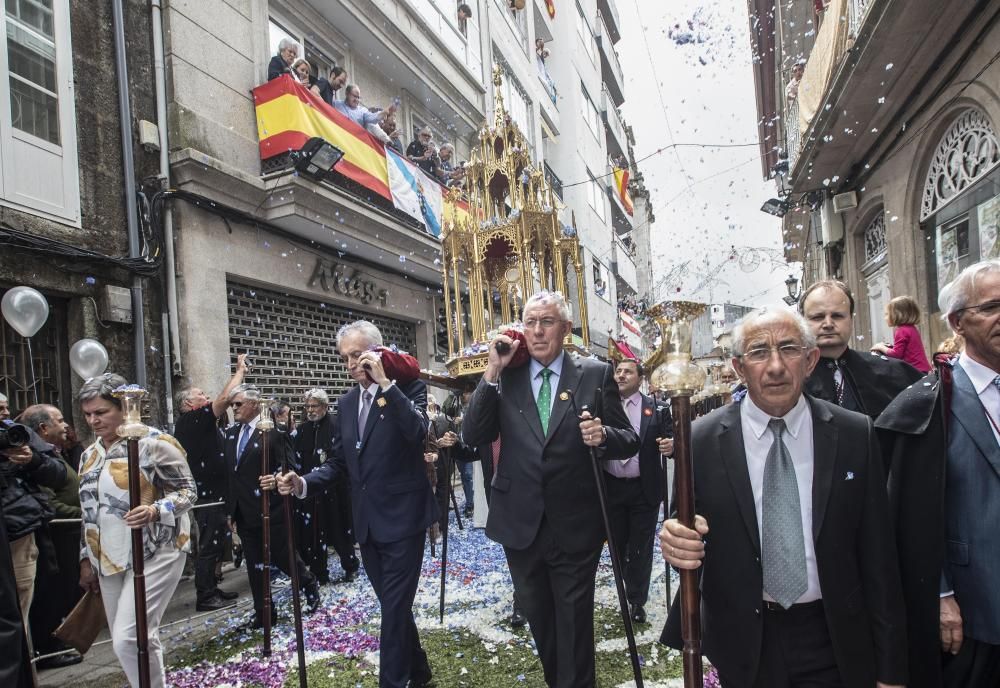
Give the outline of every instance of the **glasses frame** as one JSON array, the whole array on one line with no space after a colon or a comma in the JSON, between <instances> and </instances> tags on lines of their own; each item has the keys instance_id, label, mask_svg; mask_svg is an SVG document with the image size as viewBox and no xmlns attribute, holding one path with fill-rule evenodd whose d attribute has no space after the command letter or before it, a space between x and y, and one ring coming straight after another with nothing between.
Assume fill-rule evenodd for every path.
<instances>
[{"instance_id":1,"label":"glasses frame","mask_svg":"<svg viewBox=\"0 0 1000 688\"><path fill-rule=\"evenodd\" d=\"M955 311L955 315L959 315L967 311L971 311L978 315L989 317L1000 313L1000 300L990 300L982 303L964 307ZM991 313L984 313L983 309L987 307L996 308L995 312Z\"/></svg>"},{"instance_id":2,"label":"glasses frame","mask_svg":"<svg viewBox=\"0 0 1000 688\"><path fill-rule=\"evenodd\" d=\"M779 357L782 361L793 361L802 358L809 349L807 346L798 344L784 344L779 346L757 347L744 352L737 357L751 365L758 365L769 361L774 353L777 353ZM750 356L767 351L766 357L756 360Z\"/></svg>"}]
</instances>

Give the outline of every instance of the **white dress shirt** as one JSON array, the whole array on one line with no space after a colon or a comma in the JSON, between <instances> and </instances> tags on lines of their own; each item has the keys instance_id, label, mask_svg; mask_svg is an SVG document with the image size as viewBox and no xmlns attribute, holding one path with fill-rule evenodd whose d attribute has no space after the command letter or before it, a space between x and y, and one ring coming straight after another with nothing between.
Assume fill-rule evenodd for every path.
<instances>
[{"instance_id":1,"label":"white dress shirt","mask_svg":"<svg viewBox=\"0 0 1000 688\"><path fill-rule=\"evenodd\" d=\"M801 395L796 405L783 418L786 428L782 439L792 459L798 485L804 540L808 589L795 603L803 603L821 599L822 595L819 582L813 533L812 489L814 470L813 420L807 401ZM766 460L774 439L768 427L771 417L754 404L748 394L741 403L741 424L748 471L754 499L758 530L758 534L762 534L762 509L764 472ZM763 595L764 600L774 601L765 591Z\"/></svg>"},{"instance_id":2,"label":"white dress shirt","mask_svg":"<svg viewBox=\"0 0 1000 688\"><path fill-rule=\"evenodd\" d=\"M968 376L991 422L990 424L995 438L1000 444L1000 434L997 429L1000 424L1000 391L992 382L998 373L971 358L963 352L959 359L959 363Z\"/></svg>"},{"instance_id":3,"label":"white dress shirt","mask_svg":"<svg viewBox=\"0 0 1000 688\"><path fill-rule=\"evenodd\" d=\"M539 362L533 358L530 359L529 370L531 386L532 386L533 398L537 401L538 395L540 391L543 379L541 372L546 367L552 372L549 378L551 392L554 400L562 367L564 355L561 351L555 359L547 366L544 366Z\"/></svg>"}]
</instances>

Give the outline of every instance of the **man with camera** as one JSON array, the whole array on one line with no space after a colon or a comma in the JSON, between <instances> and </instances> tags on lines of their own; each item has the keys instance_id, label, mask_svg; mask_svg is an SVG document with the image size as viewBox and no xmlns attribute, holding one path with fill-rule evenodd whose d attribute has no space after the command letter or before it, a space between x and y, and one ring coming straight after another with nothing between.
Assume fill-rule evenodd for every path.
<instances>
[{"instance_id":1,"label":"man with camera","mask_svg":"<svg viewBox=\"0 0 1000 688\"><path fill-rule=\"evenodd\" d=\"M41 491L42 486L58 489L65 483L67 475L65 464L50 452L50 446L25 426L6 419L0 421L0 499L14 570L22 621L27 629L28 613L33 595L38 551L35 542L35 532L53 517L54 513L47 498Z\"/></svg>"}]
</instances>

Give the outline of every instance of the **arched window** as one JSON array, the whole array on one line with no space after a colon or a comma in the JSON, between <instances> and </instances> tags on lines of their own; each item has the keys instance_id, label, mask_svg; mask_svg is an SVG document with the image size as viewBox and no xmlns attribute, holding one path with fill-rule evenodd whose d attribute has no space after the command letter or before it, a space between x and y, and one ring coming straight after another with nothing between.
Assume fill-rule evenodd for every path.
<instances>
[{"instance_id":1,"label":"arched window","mask_svg":"<svg viewBox=\"0 0 1000 688\"><path fill-rule=\"evenodd\" d=\"M930 165L924 187L920 220L922 222L992 169L1000 160L997 137L985 115L977 109L971 107L960 115L942 138Z\"/></svg>"},{"instance_id":2,"label":"arched window","mask_svg":"<svg viewBox=\"0 0 1000 688\"><path fill-rule=\"evenodd\" d=\"M864 260L863 265L868 266L872 266L879 262L885 256L887 247L886 240L886 232L884 212L880 211L871 221L864 231Z\"/></svg>"}]
</instances>

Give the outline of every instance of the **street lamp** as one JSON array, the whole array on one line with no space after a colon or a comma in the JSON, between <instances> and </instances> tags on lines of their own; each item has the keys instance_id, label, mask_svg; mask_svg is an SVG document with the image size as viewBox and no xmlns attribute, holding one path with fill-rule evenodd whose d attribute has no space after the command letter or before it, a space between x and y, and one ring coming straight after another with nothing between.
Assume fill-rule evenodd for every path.
<instances>
[{"instance_id":1,"label":"street lamp","mask_svg":"<svg viewBox=\"0 0 1000 688\"><path fill-rule=\"evenodd\" d=\"M791 275L784 281L787 291L787 296L783 297L783 301L789 306L793 306L798 302L800 295L800 291L798 283L798 279Z\"/></svg>"},{"instance_id":2,"label":"street lamp","mask_svg":"<svg viewBox=\"0 0 1000 688\"><path fill-rule=\"evenodd\" d=\"M786 200L772 198L768 200L762 205L761 210L762 211L780 218L786 214L790 208L789 204Z\"/></svg>"}]
</instances>

